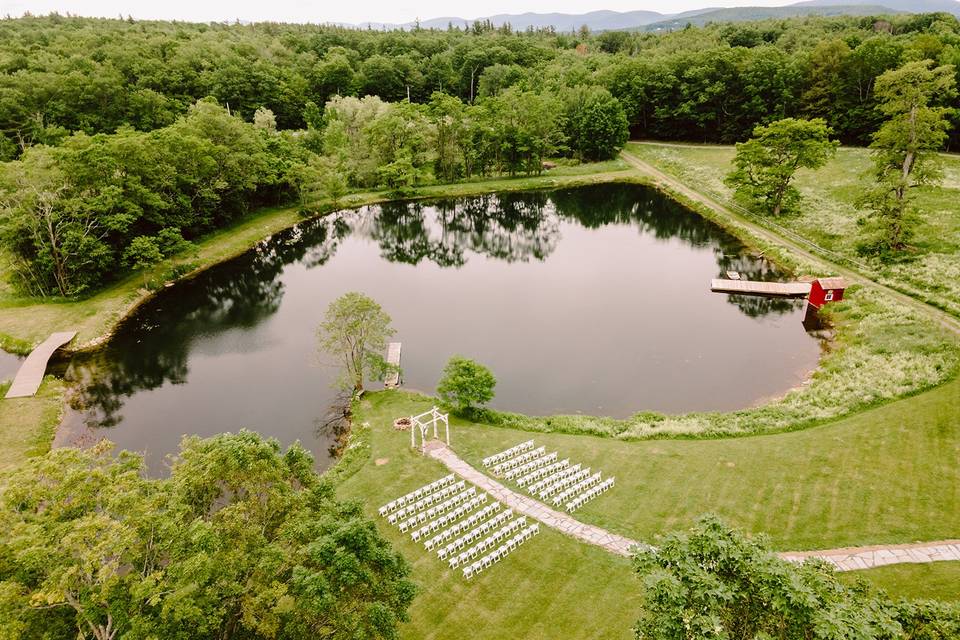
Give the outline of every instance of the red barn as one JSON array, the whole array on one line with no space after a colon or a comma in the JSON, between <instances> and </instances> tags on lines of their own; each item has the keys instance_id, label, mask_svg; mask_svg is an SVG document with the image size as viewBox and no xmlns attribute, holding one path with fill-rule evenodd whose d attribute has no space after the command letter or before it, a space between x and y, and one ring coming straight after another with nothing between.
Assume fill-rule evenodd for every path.
<instances>
[{"instance_id":1,"label":"red barn","mask_svg":"<svg viewBox=\"0 0 960 640\"><path fill-rule=\"evenodd\" d=\"M818 309L823 307L827 303L842 300L844 291L847 286L847 282L843 278L837 277L830 277L815 279L811 285L811 289L808 298L809 302Z\"/></svg>"}]
</instances>

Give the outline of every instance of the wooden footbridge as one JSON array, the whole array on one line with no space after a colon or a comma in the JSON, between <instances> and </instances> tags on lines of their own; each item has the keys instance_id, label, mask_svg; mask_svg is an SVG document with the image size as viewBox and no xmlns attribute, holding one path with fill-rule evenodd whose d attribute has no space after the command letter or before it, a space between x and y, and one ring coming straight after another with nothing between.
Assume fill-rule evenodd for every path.
<instances>
[{"instance_id":1,"label":"wooden footbridge","mask_svg":"<svg viewBox=\"0 0 960 640\"><path fill-rule=\"evenodd\" d=\"M30 397L36 394L43 379L49 359L57 349L70 342L75 336L77 332L61 332L52 334L42 343L33 350L23 363L5 397L10 398Z\"/></svg>"},{"instance_id":2,"label":"wooden footbridge","mask_svg":"<svg viewBox=\"0 0 960 640\"><path fill-rule=\"evenodd\" d=\"M776 297L801 298L809 296L812 286L810 282L772 282L728 279L712 279L711 284L711 290L715 292Z\"/></svg>"}]
</instances>

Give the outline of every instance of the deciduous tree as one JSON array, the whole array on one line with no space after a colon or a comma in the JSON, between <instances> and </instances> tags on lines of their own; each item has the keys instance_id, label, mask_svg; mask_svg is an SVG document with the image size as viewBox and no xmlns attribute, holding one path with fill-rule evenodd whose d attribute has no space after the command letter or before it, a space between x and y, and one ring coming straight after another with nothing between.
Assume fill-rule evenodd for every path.
<instances>
[{"instance_id":1,"label":"deciduous tree","mask_svg":"<svg viewBox=\"0 0 960 640\"><path fill-rule=\"evenodd\" d=\"M493 399L496 380L491 371L484 366L472 360L459 356L454 356L448 362L438 383L437 390L438 395L445 405L460 413L477 408Z\"/></svg>"},{"instance_id":2,"label":"deciduous tree","mask_svg":"<svg viewBox=\"0 0 960 640\"><path fill-rule=\"evenodd\" d=\"M800 193L791 183L798 169L803 168L815 169L823 166L839 144L829 139L831 131L822 119L808 120L788 118L755 128L753 139L738 144L734 164L736 168L727 178L727 183L736 189L737 193L752 201L759 203L772 215L779 215L782 210L795 208L800 199Z\"/></svg>"},{"instance_id":3,"label":"deciduous tree","mask_svg":"<svg viewBox=\"0 0 960 640\"><path fill-rule=\"evenodd\" d=\"M868 235L860 245L861 251L871 253L897 252L903 250L910 238L915 217L910 193L917 186L937 183L943 175L937 153L947 139L951 124L949 117L956 110L943 106L956 96L956 81L953 65L936 66L929 60L910 62L895 70L887 71L876 79L875 89L880 111L888 118L873 137L875 185L860 202L871 211L864 221Z\"/></svg>"},{"instance_id":4,"label":"deciduous tree","mask_svg":"<svg viewBox=\"0 0 960 640\"><path fill-rule=\"evenodd\" d=\"M332 302L328 307L323 321L318 329L319 347L321 351L339 358L344 370L339 382L342 387L357 393L362 392L366 378L382 376L386 372L384 355L388 338L396 333L390 326L391 318L374 300L358 292L349 292Z\"/></svg>"}]
</instances>

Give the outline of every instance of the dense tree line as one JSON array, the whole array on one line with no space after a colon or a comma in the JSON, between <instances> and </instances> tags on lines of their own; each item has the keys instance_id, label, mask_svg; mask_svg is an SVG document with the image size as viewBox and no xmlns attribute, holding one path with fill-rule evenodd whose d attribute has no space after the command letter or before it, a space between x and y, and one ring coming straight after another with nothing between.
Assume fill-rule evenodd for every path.
<instances>
[{"instance_id":1,"label":"dense tree line","mask_svg":"<svg viewBox=\"0 0 960 640\"><path fill-rule=\"evenodd\" d=\"M0 157L16 157L27 144L62 141L71 131L112 132L125 125L144 131L171 124L197 100L210 95L246 120L261 106L274 112L279 129L306 127L308 101L322 107L331 97L376 95L385 101L429 102L434 92L444 92L470 104L514 86L539 92L582 86L603 86L623 103L634 136L728 142L745 140L756 125L787 117L823 118L844 143L868 144L879 123L873 82L879 74L913 60L930 59L940 65L960 62L960 23L947 13L915 16L808 18L707 26L663 34L640 33L560 34L548 31L517 33L481 23L468 30L385 32L310 25L221 25L69 18L57 16L0 21ZM959 141L955 119L949 143Z\"/></svg>"},{"instance_id":2,"label":"dense tree line","mask_svg":"<svg viewBox=\"0 0 960 640\"><path fill-rule=\"evenodd\" d=\"M868 143L884 121L875 86L876 79L911 62L949 63L960 58L960 23L951 16L935 14L884 19L814 18L707 27L666 34L515 33L483 23L466 30L382 32L304 25L212 25L51 17L0 20L0 131L0 236L15 285L30 295L74 295L188 249L190 240L229 223L253 206L299 199L305 208L322 199L335 204L349 189L384 189L403 196L426 182L541 171L547 158L564 155L586 161L613 157L632 131L639 136L720 141L745 140L756 127L792 117L821 118L840 141ZM948 147L958 130L951 92L942 92L925 105L949 117L937 145ZM960 67L940 64L951 75Z\"/></svg>"},{"instance_id":3,"label":"dense tree line","mask_svg":"<svg viewBox=\"0 0 960 640\"><path fill-rule=\"evenodd\" d=\"M0 242L7 253L11 276L20 290L31 295L74 295L88 291L133 269L142 269L190 248L190 240L233 221L253 206L299 198L305 208L320 200L335 202L350 189L385 189L403 196L424 182L496 174L540 173L545 159L566 152L587 160L612 156L626 141L626 121L618 101L603 88L595 87L558 96L513 88L470 105L453 96L436 92L426 106L409 102L388 103L377 97L334 97L306 131L278 131L274 113L258 108L249 124L208 98L198 102L172 124L145 133L126 127L113 134L74 133L55 146L40 144L26 147L18 160L0 164ZM309 111L320 111L312 102Z\"/></svg>"}]
</instances>

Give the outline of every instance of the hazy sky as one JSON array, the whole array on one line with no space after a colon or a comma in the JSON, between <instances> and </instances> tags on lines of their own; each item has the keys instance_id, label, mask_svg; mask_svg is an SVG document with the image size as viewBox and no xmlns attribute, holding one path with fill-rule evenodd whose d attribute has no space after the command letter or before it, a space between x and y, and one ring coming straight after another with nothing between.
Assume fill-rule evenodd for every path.
<instances>
[{"instance_id":1,"label":"hazy sky","mask_svg":"<svg viewBox=\"0 0 960 640\"><path fill-rule=\"evenodd\" d=\"M168 0L147 2L135 0L0 0L0 15L18 16L28 11L38 15L54 11L79 15L113 17L129 14L136 18L176 19L194 21L218 21L239 19L248 21L269 20L296 22L342 22L355 23L376 22L407 22L418 18L449 17L472 18L500 13L547 12L581 13L603 9L622 11L642 9L670 13L713 6L776 6L790 4L793 0L484 0L480 1L458 0L419 0L415 2L378 0L258 0L254 2L242 0Z\"/></svg>"}]
</instances>

